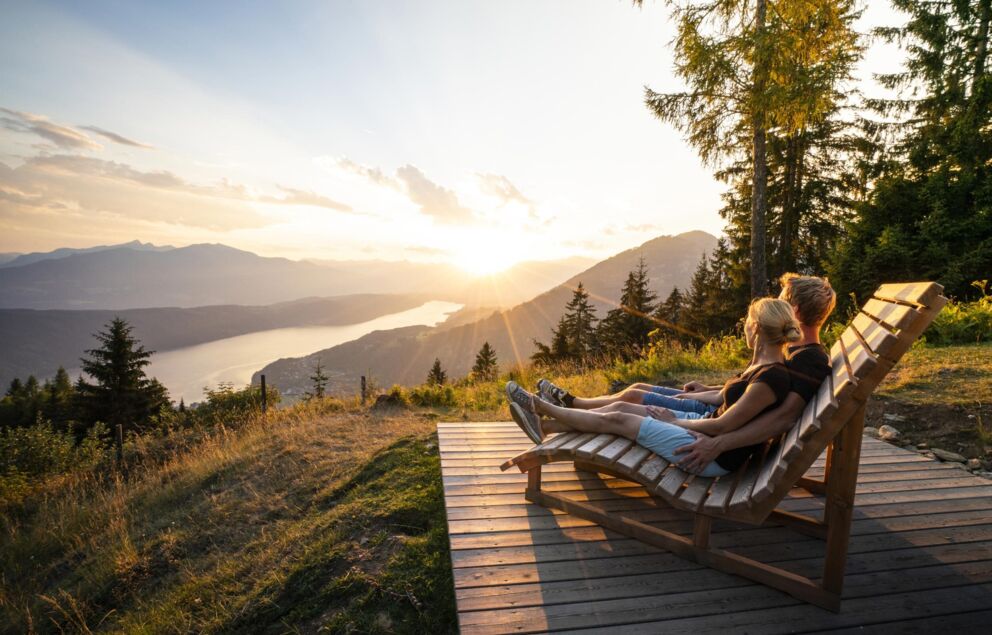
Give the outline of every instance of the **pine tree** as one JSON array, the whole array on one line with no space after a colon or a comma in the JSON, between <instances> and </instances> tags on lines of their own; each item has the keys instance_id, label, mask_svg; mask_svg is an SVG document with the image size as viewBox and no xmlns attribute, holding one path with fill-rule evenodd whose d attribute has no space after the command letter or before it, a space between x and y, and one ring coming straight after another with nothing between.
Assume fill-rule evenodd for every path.
<instances>
[{"instance_id":1,"label":"pine tree","mask_svg":"<svg viewBox=\"0 0 992 635\"><path fill-rule=\"evenodd\" d=\"M478 352L473 366L471 372L474 379L485 381L491 381L495 380L498 374L498 361L494 350L486 340Z\"/></svg>"},{"instance_id":2,"label":"pine tree","mask_svg":"<svg viewBox=\"0 0 992 635\"><path fill-rule=\"evenodd\" d=\"M305 394L307 399L318 398L323 398L325 394L325 389L328 382L328 377L323 371L321 360L318 358L315 365L314 372L310 377L313 390Z\"/></svg>"},{"instance_id":3,"label":"pine tree","mask_svg":"<svg viewBox=\"0 0 992 635\"><path fill-rule=\"evenodd\" d=\"M600 323L596 332L596 338L605 353L627 359L635 356L645 349L649 341L649 333L655 329L655 323L652 317L656 307L657 296L650 290L646 264L642 256L639 262L637 268L630 272L622 288L619 306L609 311L607 315Z\"/></svg>"},{"instance_id":4,"label":"pine tree","mask_svg":"<svg viewBox=\"0 0 992 635\"><path fill-rule=\"evenodd\" d=\"M63 367L59 366L54 379L46 384L45 392L46 396L43 411L45 418L63 429L73 417L72 407L74 400L74 389L68 374Z\"/></svg>"},{"instance_id":5,"label":"pine tree","mask_svg":"<svg viewBox=\"0 0 992 635\"><path fill-rule=\"evenodd\" d=\"M444 385L447 381L447 373L443 370L439 358L435 358L434 362L427 376L426 383L432 386L439 386Z\"/></svg>"},{"instance_id":6,"label":"pine tree","mask_svg":"<svg viewBox=\"0 0 992 635\"><path fill-rule=\"evenodd\" d=\"M734 260L749 264L746 283L752 297L768 294L769 267L791 267L805 212L803 190L831 202L829 194L810 186L812 179L804 179L814 135L824 143L832 142L842 129L838 111L845 94L842 88L860 54L853 22L857 16L851 0L816 1L810 0L762 0L748 1L716 0L671 4L678 29L675 41L676 73L688 84L687 92L662 94L647 90L646 103L656 116L682 130L705 162L718 168L717 177L729 184L728 207L720 213L736 228L728 228ZM767 241L767 233L778 232L778 241ZM783 252L780 259L769 258L769 251ZM823 125L833 117L834 125Z\"/></svg>"},{"instance_id":7,"label":"pine tree","mask_svg":"<svg viewBox=\"0 0 992 635\"><path fill-rule=\"evenodd\" d=\"M552 336L550 346L535 339L533 342L537 350L530 358L536 364L544 366L552 366L572 359L572 354L569 345L569 339L568 335L569 327L566 317L562 316L559 320L557 326L552 329Z\"/></svg>"},{"instance_id":8,"label":"pine tree","mask_svg":"<svg viewBox=\"0 0 992 635\"><path fill-rule=\"evenodd\" d=\"M144 369L148 364L152 351L147 351L132 334L132 328L124 319L116 318L105 326L107 330L94 335L101 344L100 348L86 351L88 357L81 358L82 370L96 383L89 383L80 377L77 387L86 422L91 424L101 420L112 428L119 424L126 430L140 429L169 402L166 390L157 380L147 378Z\"/></svg>"},{"instance_id":9,"label":"pine tree","mask_svg":"<svg viewBox=\"0 0 992 635\"><path fill-rule=\"evenodd\" d=\"M564 319L566 334L568 356L575 361L584 362L593 354L597 347L595 330L597 319L595 315L595 308L589 301L589 295L580 281L573 292L571 300L567 303Z\"/></svg>"},{"instance_id":10,"label":"pine tree","mask_svg":"<svg viewBox=\"0 0 992 635\"><path fill-rule=\"evenodd\" d=\"M868 198L857 208L857 217L831 264L830 273L843 302L850 292L865 298L880 282L897 279L940 280L948 295L965 298L978 292L971 282L986 277L992 269L992 75L988 62L992 0L963 0L955 2L932 2L920 0L893 0L893 5L910 16L903 27L875 29L877 35L906 49L905 69L878 78L883 85L898 92L898 98L867 100L877 117L867 128L882 151L877 164L880 173Z\"/></svg>"},{"instance_id":11,"label":"pine tree","mask_svg":"<svg viewBox=\"0 0 992 635\"><path fill-rule=\"evenodd\" d=\"M657 306L655 315L659 338L680 341L685 341L689 339L684 326L684 315L686 299L684 295L678 287L674 287L665 300Z\"/></svg>"}]
</instances>

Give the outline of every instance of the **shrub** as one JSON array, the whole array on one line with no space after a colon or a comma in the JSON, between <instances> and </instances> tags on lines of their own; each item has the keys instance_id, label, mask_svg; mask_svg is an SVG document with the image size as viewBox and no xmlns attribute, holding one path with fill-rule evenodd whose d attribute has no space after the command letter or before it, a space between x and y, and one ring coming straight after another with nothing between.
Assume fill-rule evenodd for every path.
<instances>
[{"instance_id":1,"label":"shrub","mask_svg":"<svg viewBox=\"0 0 992 635\"><path fill-rule=\"evenodd\" d=\"M652 382L662 379L670 379L683 378L686 373L704 371L721 371L744 368L748 363L751 354L743 338L735 335L712 339L699 348L676 341L660 341L651 345L644 357L628 362L618 362L606 373L612 378L627 383L642 381Z\"/></svg>"},{"instance_id":2,"label":"shrub","mask_svg":"<svg viewBox=\"0 0 992 635\"><path fill-rule=\"evenodd\" d=\"M231 384L222 383L215 389L205 389L206 401L192 410L194 419L199 422L208 425L222 424L228 426L243 424L261 413L261 390L253 385L236 391ZM280 394L274 387L266 387L267 406L272 407L280 401Z\"/></svg>"},{"instance_id":3,"label":"shrub","mask_svg":"<svg viewBox=\"0 0 992 635\"><path fill-rule=\"evenodd\" d=\"M27 494L34 485L48 477L69 472L92 469L100 463L106 455L108 428L103 423L97 423L87 431L83 439L77 444L73 434L57 430L50 422L44 421L28 427L12 428L0 432L0 502L15 502Z\"/></svg>"},{"instance_id":4,"label":"shrub","mask_svg":"<svg viewBox=\"0 0 992 635\"><path fill-rule=\"evenodd\" d=\"M935 317L934 321L923 335L929 344L940 345L975 343L992 340L992 295L988 290L989 285L987 279L973 283L982 292L982 297L974 301L968 302L949 301L942 311Z\"/></svg>"},{"instance_id":5,"label":"shrub","mask_svg":"<svg viewBox=\"0 0 992 635\"><path fill-rule=\"evenodd\" d=\"M409 393L409 401L416 406L427 407L447 407L456 405L456 396L454 388L449 385L437 385L425 384L411 389Z\"/></svg>"}]
</instances>

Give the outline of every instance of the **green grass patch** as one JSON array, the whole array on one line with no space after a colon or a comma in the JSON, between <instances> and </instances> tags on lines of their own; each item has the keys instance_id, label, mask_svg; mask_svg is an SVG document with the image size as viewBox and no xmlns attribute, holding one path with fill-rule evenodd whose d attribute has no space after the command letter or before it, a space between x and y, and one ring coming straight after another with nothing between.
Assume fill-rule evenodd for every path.
<instances>
[{"instance_id":1,"label":"green grass patch","mask_svg":"<svg viewBox=\"0 0 992 635\"><path fill-rule=\"evenodd\" d=\"M930 345L912 348L893 369L878 388L877 394L909 403L925 405L932 404L971 406L992 401L992 342L978 344L935 347Z\"/></svg>"}]
</instances>

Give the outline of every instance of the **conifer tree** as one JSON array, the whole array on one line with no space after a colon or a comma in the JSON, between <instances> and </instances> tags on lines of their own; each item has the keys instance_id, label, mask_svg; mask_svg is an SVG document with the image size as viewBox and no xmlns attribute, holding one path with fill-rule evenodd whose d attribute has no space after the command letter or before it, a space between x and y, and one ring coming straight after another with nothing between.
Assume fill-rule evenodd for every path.
<instances>
[{"instance_id":1,"label":"conifer tree","mask_svg":"<svg viewBox=\"0 0 992 635\"><path fill-rule=\"evenodd\" d=\"M427 376L426 383L432 386L439 386L444 385L447 381L447 374L443 369L439 358L435 358L434 362Z\"/></svg>"},{"instance_id":2,"label":"conifer tree","mask_svg":"<svg viewBox=\"0 0 992 635\"><path fill-rule=\"evenodd\" d=\"M789 267L805 211L800 193L805 186L802 174L808 164L811 130L830 140L841 128L822 124L838 111L838 101L843 99L842 83L847 80L860 52L852 22L857 16L851 0L818 1L814 0L711 0L670 3L678 29L675 41L676 72L689 86L686 92L663 94L647 90L646 103L656 116L682 130L705 162L718 168L717 177L729 184L730 207L721 214L737 226L730 235L735 261L748 265L746 284L753 298L768 293L768 251L785 251L782 260ZM779 241L767 241L769 229L779 232ZM775 225L774 205L786 212Z\"/></svg>"},{"instance_id":3,"label":"conifer tree","mask_svg":"<svg viewBox=\"0 0 992 635\"><path fill-rule=\"evenodd\" d=\"M59 366L55 376L51 382L46 383L46 397L43 411L46 418L57 426L64 427L73 417L72 408L74 397L74 389L68 374L63 367Z\"/></svg>"},{"instance_id":4,"label":"conifer tree","mask_svg":"<svg viewBox=\"0 0 992 635\"><path fill-rule=\"evenodd\" d=\"M552 336L550 346L535 339L534 344L537 350L530 358L536 365L551 366L572 359L572 354L569 347L569 339L568 335L569 327L566 317L562 316L559 320L557 326L552 329Z\"/></svg>"},{"instance_id":5,"label":"conifer tree","mask_svg":"<svg viewBox=\"0 0 992 635\"><path fill-rule=\"evenodd\" d=\"M992 268L992 74L988 60L992 0L964 0L953 2L933 2L921 0L893 0L894 7L909 15L904 26L876 29L876 34L886 40L900 43L907 52L904 70L879 77L881 84L899 93L896 98L867 100L876 117L867 128L881 149L878 165L880 173L869 196L860 207L829 270L842 302L850 292L865 298L880 282L899 279L940 280L948 295L965 298L977 292L970 282L987 277Z\"/></svg>"},{"instance_id":6,"label":"conifer tree","mask_svg":"<svg viewBox=\"0 0 992 635\"><path fill-rule=\"evenodd\" d=\"M688 337L685 331L684 318L685 304L686 300L684 295L678 287L674 287L665 300L659 304L655 312L656 324L660 337L684 342Z\"/></svg>"},{"instance_id":7,"label":"conifer tree","mask_svg":"<svg viewBox=\"0 0 992 635\"><path fill-rule=\"evenodd\" d=\"M313 374L310 377L312 388L312 392L307 392L307 399L316 398L323 398L325 394L325 389L328 382L328 377L323 371L321 360L317 358Z\"/></svg>"},{"instance_id":8,"label":"conifer tree","mask_svg":"<svg viewBox=\"0 0 992 635\"><path fill-rule=\"evenodd\" d=\"M595 330L597 319L595 315L595 308L589 301L589 295L580 281L566 307L564 322L566 329L566 335L568 356L576 361L586 361L597 348Z\"/></svg>"},{"instance_id":9,"label":"conifer tree","mask_svg":"<svg viewBox=\"0 0 992 635\"><path fill-rule=\"evenodd\" d=\"M108 424L112 430L119 424L126 430L139 429L149 422L152 416L169 404L167 391L156 379L146 377L144 369L148 364L152 351L147 351L132 334L132 328L124 319L116 318L105 326L106 330L94 335L102 346L86 351L88 357L81 358L82 370L95 381L91 384L80 377L77 388L87 423L103 422Z\"/></svg>"},{"instance_id":10,"label":"conifer tree","mask_svg":"<svg viewBox=\"0 0 992 635\"><path fill-rule=\"evenodd\" d=\"M494 350L486 340L478 352L471 372L474 379L485 381L490 381L495 380L498 374L498 361Z\"/></svg>"},{"instance_id":11,"label":"conifer tree","mask_svg":"<svg viewBox=\"0 0 992 635\"><path fill-rule=\"evenodd\" d=\"M605 353L626 359L635 356L647 346L650 332L655 329L655 323L652 317L657 297L650 289L646 263L642 257L639 261L637 268L630 272L622 288L619 306L609 311L597 329L596 338Z\"/></svg>"}]
</instances>

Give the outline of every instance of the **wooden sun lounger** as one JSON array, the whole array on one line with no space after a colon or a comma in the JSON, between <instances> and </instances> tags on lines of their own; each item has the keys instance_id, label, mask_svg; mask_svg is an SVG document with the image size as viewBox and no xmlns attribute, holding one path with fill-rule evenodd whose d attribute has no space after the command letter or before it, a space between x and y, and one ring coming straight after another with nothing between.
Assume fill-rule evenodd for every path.
<instances>
[{"instance_id":1,"label":"wooden sun lounger","mask_svg":"<svg viewBox=\"0 0 992 635\"><path fill-rule=\"evenodd\" d=\"M721 478L697 478L626 438L605 434L561 433L502 464L503 471L514 466L529 475L525 496L529 501L568 512L615 531L720 570L747 577L824 608L839 612L858 470L866 400L897 361L927 327L946 302L939 284L925 282L881 285L831 349L832 371L790 431L772 441L737 471ZM577 469L602 473L640 483L671 506L694 514L694 531L691 539L615 513L541 489L541 465L559 461L573 461ZM755 525L773 521L826 541L826 554L822 578L817 581L708 545L712 518L723 518ZM826 497L822 519L775 508L797 486ZM803 476L824 450L828 449L823 481Z\"/></svg>"}]
</instances>

